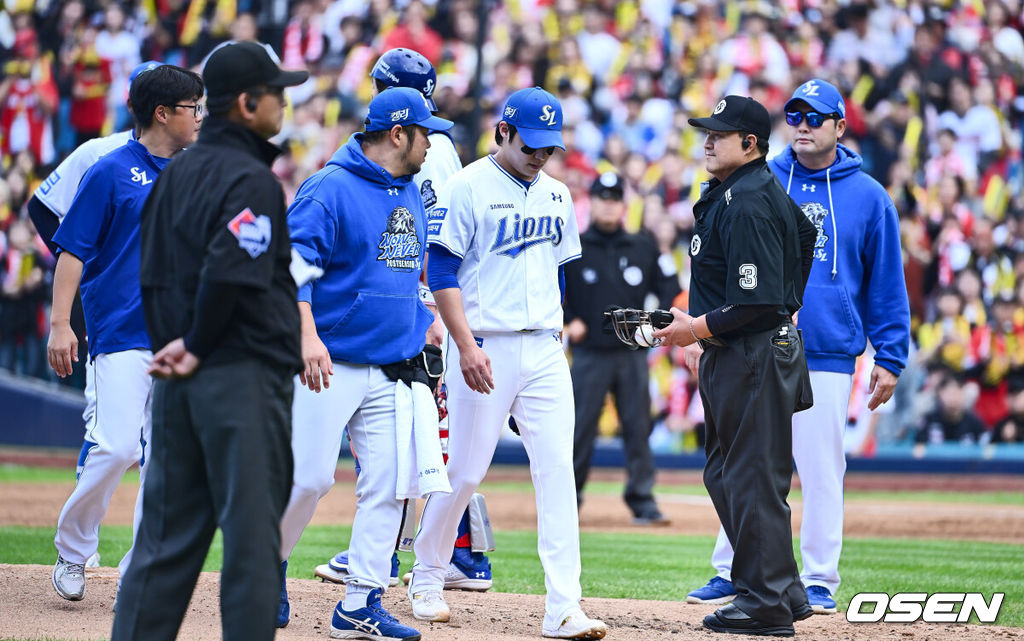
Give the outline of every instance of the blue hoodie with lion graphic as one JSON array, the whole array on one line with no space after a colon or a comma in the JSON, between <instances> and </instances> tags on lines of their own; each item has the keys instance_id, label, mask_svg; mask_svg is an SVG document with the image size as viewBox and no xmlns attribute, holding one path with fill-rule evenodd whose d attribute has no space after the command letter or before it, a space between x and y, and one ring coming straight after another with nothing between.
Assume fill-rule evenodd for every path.
<instances>
[{"instance_id":1,"label":"blue hoodie with lion graphic","mask_svg":"<svg viewBox=\"0 0 1024 641\"><path fill-rule=\"evenodd\" d=\"M425 255L426 217L420 193L410 176L395 177L365 155L361 146L362 134L356 133L337 151L325 167L303 182L286 214L293 247L306 262L325 270L322 277L298 289L298 301L310 302L318 334L334 360L350 363L383 365L410 358L422 351L433 316L419 298L418 285Z\"/></svg>"},{"instance_id":2,"label":"blue hoodie with lion graphic","mask_svg":"<svg viewBox=\"0 0 1024 641\"><path fill-rule=\"evenodd\" d=\"M839 143L835 162L826 169L810 170L800 164L790 146L768 163L770 167L790 195L818 230L813 263L797 322L803 336L809 369L853 374L857 356L864 351L867 338L876 350L874 362L898 376L906 365L910 338L910 313L903 269L898 216L890 197L880 184L861 170L862 157Z\"/></svg>"}]
</instances>

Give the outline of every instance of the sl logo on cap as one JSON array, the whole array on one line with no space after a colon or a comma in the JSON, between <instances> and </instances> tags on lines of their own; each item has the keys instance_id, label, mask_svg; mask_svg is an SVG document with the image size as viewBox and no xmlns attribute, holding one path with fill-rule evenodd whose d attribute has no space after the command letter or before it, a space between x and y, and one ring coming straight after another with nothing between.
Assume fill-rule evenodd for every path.
<instances>
[{"instance_id":1,"label":"sl logo on cap","mask_svg":"<svg viewBox=\"0 0 1024 641\"><path fill-rule=\"evenodd\" d=\"M718 102L713 111L713 115L720 114L725 109L727 104L725 99L723 99Z\"/></svg>"},{"instance_id":2,"label":"sl logo on cap","mask_svg":"<svg viewBox=\"0 0 1024 641\"><path fill-rule=\"evenodd\" d=\"M542 109L542 113L539 117L542 122L546 122L548 126L552 126L556 124L556 118L554 108L550 105L545 105Z\"/></svg>"},{"instance_id":3,"label":"sl logo on cap","mask_svg":"<svg viewBox=\"0 0 1024 641\"><path fill-rule=\"evenodd\" d=\"M403 120L408 117L410 111L408 107L403 109L393 111L389 114L391 122L398 122Z\"/></svg>"},{"instance_id":4,"label":"sl logo on cap","mask_svg":"<svg viewBox=\"0 0 1024 641\"><path fill-rule=\"evenodd\" d=\"M819 86L813 79L804 84L802 91L803 94L809 96L819 96Z\"/></svg>"}]
</instances>

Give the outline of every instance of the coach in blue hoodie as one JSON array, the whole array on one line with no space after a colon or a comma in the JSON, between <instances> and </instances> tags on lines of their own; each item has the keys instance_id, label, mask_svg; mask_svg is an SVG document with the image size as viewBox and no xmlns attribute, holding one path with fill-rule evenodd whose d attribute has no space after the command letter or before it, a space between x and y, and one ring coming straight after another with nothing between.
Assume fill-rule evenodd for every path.
<instances>
[{"instance_id":1,"label":"coach in blue hoodie","mask_svg":"<svg viewBox=\"0 0 1024 641\"><path fill-rule=\"evenodd\" d=\"M397 470L395 385L379 367L419 355L434 316L419 299L418 284L425 256L426 217L419 190L411 178L419 171L430 143L428 133L450 129L453 123L434 116L419 90L395 87L381 92L370 104L364 132L354 134L323 168L303 183L287 213L292 245L305 262L324 270L322 278L298 289L304 370L300 373L293 410L294 484L282 522L282 557L286 560L314 512L318 501L332 486L343 430L348 425L352 448L362 468L356 483L357 509L352 528L346 595L333 614L332 635L352 635L370 625L384 637L419 640L419 632L399 623L380 605L380 594L389 585L392 551L402 520L403 502L396 499ZM287 597L283 590L278 627L288 624Z\"/></svg>"},{"instance_id":2,"label":"coach in blue hoodie","mask_svg":"<svg viewBox=\"0 0 1024 641\"><path fill-rule=\"evenodd\" d=\"M793 452L802 487L804 509L801 530L802 579L812 608L818 613L835 613L834 595L841 581L838 572L843 527L843 482L846 466L843 441L855 362L869 339L875 351L868 406L872 411L890 398L906 362L910 337L909 305L903 271L897 211L883 186L861 170L862 157L838 142L846 129L844 101L836 87L817 78L800 85L784 107L793 143L770 161L769 166L818 231L813 264L797 322L803 336L814 397L814 407L793 416ZM689 602L727 602L735 593L731 584L732 549L726 536L720 531L712 562L719 574L706 586L689 594Z\"/></svg>"}]
</instances>

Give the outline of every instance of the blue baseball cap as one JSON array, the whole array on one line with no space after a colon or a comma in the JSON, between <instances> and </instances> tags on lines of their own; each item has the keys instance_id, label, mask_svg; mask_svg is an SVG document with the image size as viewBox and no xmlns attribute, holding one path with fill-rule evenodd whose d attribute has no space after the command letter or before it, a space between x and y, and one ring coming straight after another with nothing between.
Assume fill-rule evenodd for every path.
<instances>
[{"instance_id":1,"label":"blue baseball cap","mask_svg":"<svg viewBox=\"0 0 1024 641\"><path fill-rule=\"evenodd\" d=\"M407 87L389 87L376 96L369 104L369 112L365 122L365 131L370 132L390 129L396 125L418 125L432 131L446 131L453 126L453 122L433 115L425 97L418 90Z\"/></svg>"},{"instance_id":2,"label":"blue baseball cap","mask_svg":"<svg viewBox=\"0 0 1024 641\"><path fill-rule=\"evenodd\" d=\"M165 63L157 61L146 61L136 66L132 71L129 77L129 84L135 80L138 75L164 65Z\"/></svg>"},{"instance_id":3,"label":"blue baseball cap","mask_svg":"<svg viewBox=\"0 0 1024 641\"><path fill-rule=\"evenodd\" d=\"M791 98L783 108L787 111L791 111L794 107L794 102L801 101L807 104L820 113L825 114L838 113L841 118L845 118L846 112L844 100L838 89L830 83L820 79L812 79L799 86L794 92Z\"/></svg>"},{"instance_id":4,"label":"blue baseball cap","mask_svg":"<svg viewBox=\"0 0 1024 641\"><path fill-rule=\"evenodd\" d=\"M503 121L516 127L524 144L535 149L554 147L565 148L561 133L562 125L562 109L559 101L555 96L539 87L518 90L507 99L502 114Z\"/></svg>"}]
</instances>

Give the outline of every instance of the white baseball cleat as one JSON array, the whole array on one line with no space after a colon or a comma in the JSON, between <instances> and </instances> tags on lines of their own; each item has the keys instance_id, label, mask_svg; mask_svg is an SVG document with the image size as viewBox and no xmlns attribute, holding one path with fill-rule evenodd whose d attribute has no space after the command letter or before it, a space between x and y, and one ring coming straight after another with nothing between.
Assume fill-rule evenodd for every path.
<instances>
[{"instance_id":1,"label":"white baseball cleat","mask_svg":"<svg viewBox=\"0 0 1024 641\"><path fill-rule=\"evenodd\" d=\"M542 630L542 636L550 638L586 640L598 640L604 638L607 632L607 628L603 621L589 618L580 608L575 608L566 615L556 629L550 629L545 625Z\"/></svg>"},{"instance_id":2,"label":"white baseball cleat","mask_svg":"<svg viewBox=\"0 0 1024 641\"><path fill-rule=\"evenodd\" d=\"M439 622L448 622L450 618L450 610L440 591L432 590L415 593L409 592L409 597L412 607L414 618L419 620Z\"/></svg>"},{"instance_id":3,"label":"white baseball cleat","mask_svg":"<svg viewBox=\"0 0 1024 641\"><path fill-rule=\"evenodd\" d=\"M66 600L75 601L83 599L85 590L85 577L84 564L71 563L58 556L52 575L52 582L55 589L60 596Z\"/></svg>"},{"instance_id":4,"label":"white baseball cleat","mask_svg":"<svg viewBox=\"0 0 1024 641\"><path fill-rule=\"evenodd\" d=\"M93 568L100 567L100 560L101 558L99 552L95 552L93 555L88 558L85 564L85 568Z\"/></svg>"}]
</instances>

